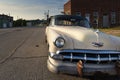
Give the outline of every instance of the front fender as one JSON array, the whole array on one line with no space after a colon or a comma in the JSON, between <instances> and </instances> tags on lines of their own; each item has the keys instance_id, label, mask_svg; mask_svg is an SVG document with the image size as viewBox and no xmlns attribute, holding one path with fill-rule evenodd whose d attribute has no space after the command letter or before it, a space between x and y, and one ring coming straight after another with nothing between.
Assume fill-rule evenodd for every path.
<instances>
[{"instance_id":1,"label":"front fender","mask_svg":"<svg viewBox=\"0 0 120 80\"><path fill-rule=\"evenodd\" d=\"M49 28L48 28L46 32L47 41L49 45L49 52L52 53L56 53L56 51L58 51L62 49L73 49L73 40L69 37L63 33L60 32L56 30ZM57 48L54 44L55 40L59 37L61 37L65 39L65 45L61 48Z\"/></svg>"},{"instance_id":2,"label":"front fender","mask_svg":"<svg viewBox=\"0 0 120 80\"><path fill-rule=\"evenodd\" d=\"M120 50L120 37L114 36L110 36L111 39L116 46L116 48L119 52Z\"/></svg>"},{"instance_id":3,"label":"front fender","mask_svg":"<svg viewBox=\"0 0 120 80\"><path fill-rule=\"evenodd\" d=\"M54 44L55 40L59 37L63 37L61 35L54 30L49 28L47 28L46 32L46 36L49 47L49 52L53 52L57 50L57 48Z\"/></svg>"}]
</instances>

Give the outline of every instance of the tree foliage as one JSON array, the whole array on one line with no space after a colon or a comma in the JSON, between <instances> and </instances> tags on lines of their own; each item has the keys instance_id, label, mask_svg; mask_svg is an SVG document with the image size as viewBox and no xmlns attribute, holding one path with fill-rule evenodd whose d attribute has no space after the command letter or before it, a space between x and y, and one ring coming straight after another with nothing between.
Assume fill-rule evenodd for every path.
<instances>
[{"instance_id":1,"label":"tree foliage","mask_svg":"<svg viewBox=\"0 0 120 80\"><path fill-rule=\"evenodd\" d=\"M21 27L26 26L26 20L22 19L19 19L15 21L14 20L13 25L15 27Z\"/></svg>"}]
</instances>

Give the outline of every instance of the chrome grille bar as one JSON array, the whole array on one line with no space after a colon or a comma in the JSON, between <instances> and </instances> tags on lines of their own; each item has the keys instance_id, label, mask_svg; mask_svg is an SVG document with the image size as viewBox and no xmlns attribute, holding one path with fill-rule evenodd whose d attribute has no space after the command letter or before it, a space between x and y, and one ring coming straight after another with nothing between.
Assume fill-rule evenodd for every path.
<instances>
[{"instance_id":1,"label":"chrome grille bar","mask_svg":"<svg viewBox=\"0 0 120 80\"><path fill-rule=\"evenodd\" d=\"M109 53L109 61L111 61L111 55Z\"/></svg>"},{"instance_id":2,"label":"chrome grille bar","mask_svg":"<svg viewBox=\"0 0 120 80\"><path fill-rule=\"evenodd\" d=\"M72 63L73 56L72 52L71 55L71 61Z\"/></svg>"},{"instance_id":3,"label":"chrome grille bar","mask_svg":"<svg viewBox=\"0 0 120 80\"><path fill-rule=\"evenodd\" d=\"M82 53L97 54L95 53L100 54L120 54L120 51L110 50L62 50L57 52L58 53L66 52L71 53L71 52L74 53L79 53L77 52Z\"/></svg>"},{"instance_id":4,"label":"chrome grille bar","mask_svg":"<svg viewBox=\"0 0 120 80\"><path fill-rule=\"evenodd\" d=\"M98 53L98 64L100 61L100 55Z\"/></svg>"},{"instance_id":5,"label":"chrome grille bar","mask_svg":"<svg viewBox=\"0 0 120 80\"><path fill-rule=\"evenodd\" d=\"M99 58L90 58L86 57L88 58L86 59L82 57L77 56L73 56L72 59L73 61L75 59L89 61L87 60L93 61L100 61L98 62L105 61L109 61L109 58L102 58L99 60L97 59ZM64 59L71 59L71 57L69 56L64 56ZM113 60L117 60L119 58L111 58L111 62Z\"/></svg>"},{"instance_id":6,"label":"chrome grille bar","mask_svg":"<svg viewBox=\"0 0 120 80\"><path fill-rule=\"evenodd\" d=\"M85 62L85 63L89 61L94 61L98 63L98 64L105 61L108 62L110 62L120 60L120 51L116 51L108 50L109 51L105 50L97 50L99 51L95 50L60 50L62 51L58 51L57 54L59 54L63 55L63 58L71 61L72 62L75 60L79 60L77 61L81 60Z\"/></svg>"},{"instance_id":7,"label":"chrome grille bar","mask_svg":"<svg viewBox=\"0 0 120 80\"><path fill-rule=\"evenodd\" d=\"M86 62L87 58L86 53L84 56L84 59Z\"/></svg>"}]
</instances>

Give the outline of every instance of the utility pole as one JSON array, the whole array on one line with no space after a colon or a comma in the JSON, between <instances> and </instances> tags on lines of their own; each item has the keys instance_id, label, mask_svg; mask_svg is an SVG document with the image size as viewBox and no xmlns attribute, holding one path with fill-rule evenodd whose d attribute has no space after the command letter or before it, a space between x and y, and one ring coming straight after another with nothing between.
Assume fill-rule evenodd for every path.
<instances>
[{"instance_id":1,"label":"utility pole","mask_svg":"<svg viewBox=\"0 0 120 80\"><path fill-rule=\"evenodd\" d=\"M44 12L45 18L45 24L48 25L49 23L49 10L46 12Z\"/></svg>"},{"instance_id":2,"label":"utility pole","mask_svg":"<svg viewBox=\"0 0 120 80\"><path fill-rule=\"evenodd\" d=\"M49 10L46 12L44 12L45 18L47 21L49 18Z\"/></svg>"},{"instance_id":3,"label":"utility pole","mask_svg":"<svg viewBox=\"0 0 120 80\"><path fill-rule=\"evenodd\" d=\"M47 16L47 21L49 18L49 11L48 9Z\"/></svg>"}]
</instances>

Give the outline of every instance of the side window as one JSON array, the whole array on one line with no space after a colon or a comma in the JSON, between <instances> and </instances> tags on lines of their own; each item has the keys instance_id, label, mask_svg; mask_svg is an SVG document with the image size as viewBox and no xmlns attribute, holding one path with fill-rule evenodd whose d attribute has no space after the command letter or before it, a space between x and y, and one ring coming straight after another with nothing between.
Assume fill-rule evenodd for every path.
<instances>
[{"instance_id":1,"label":"side window","mask_svg":"<svg viewBox=\"0 0 120 80\"><path fill-rule=\"evenodd\" d=\"M54 26L55 24L55 20L54 22L55 19L54 18L50 18L49 22L49 26Z\"/></svg>"},{"instance_id":2,"label":"side window","mask_svg":"<svg viewBox=\"0 0 120 80\"><path fill-rule=\"evenodd\" d=\"M50 17L49 21L49 25L52 25L52 19Z\"/></svg>"}]
</instances>

